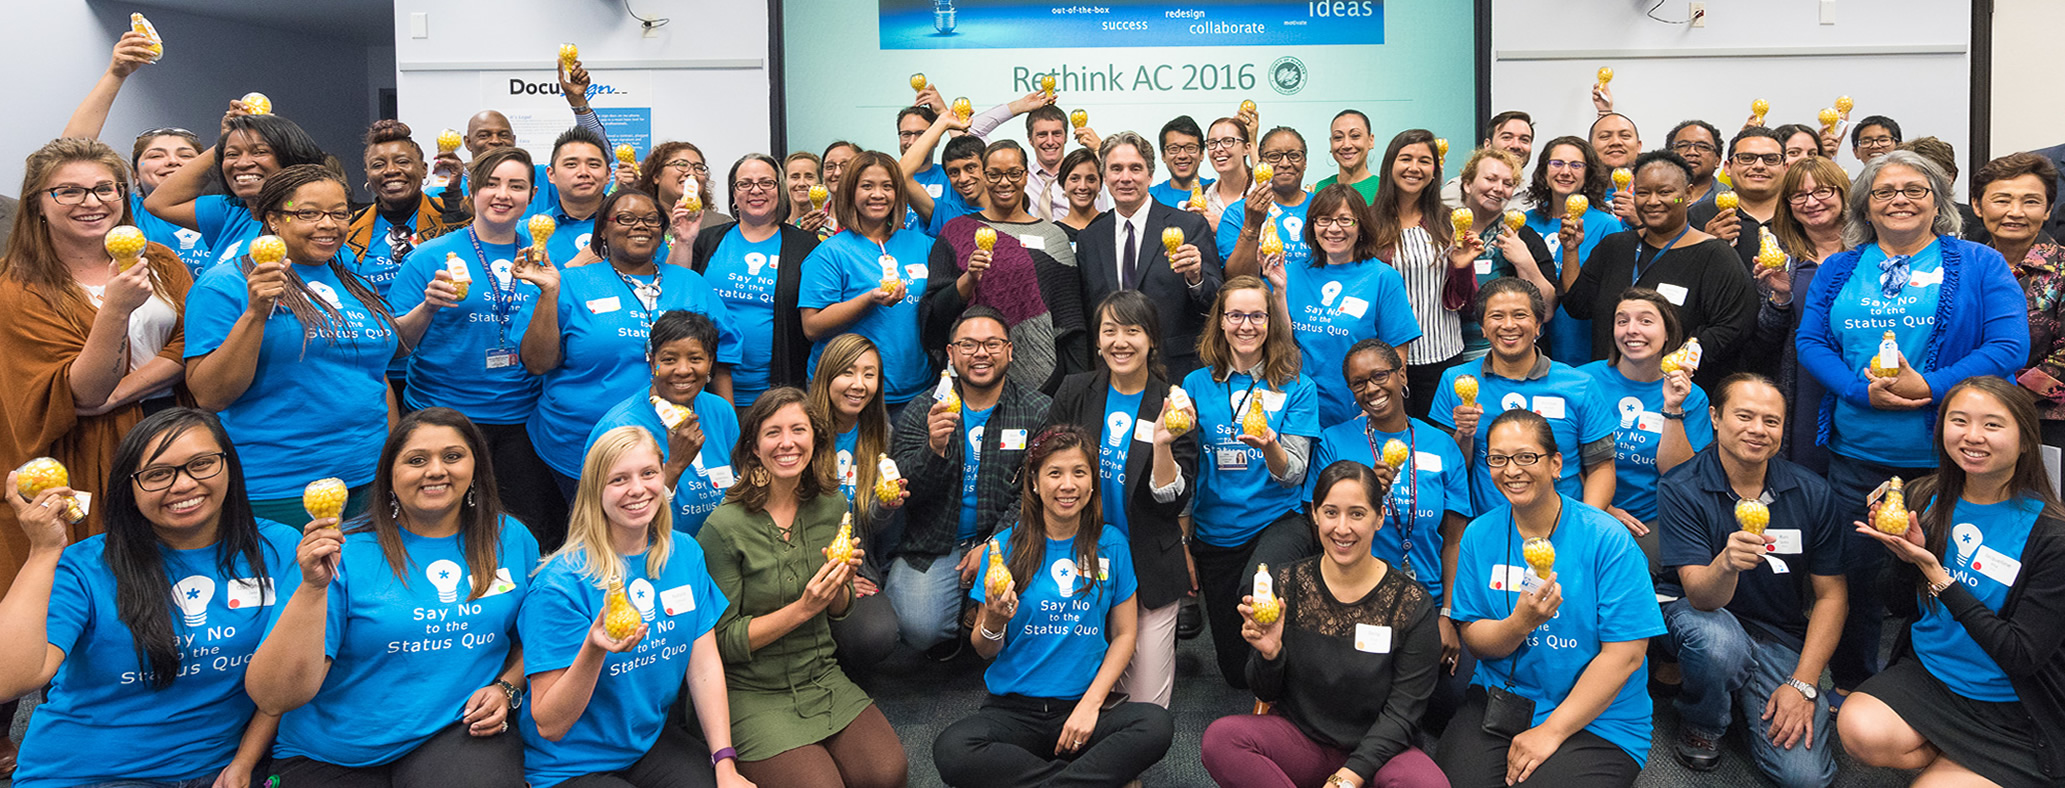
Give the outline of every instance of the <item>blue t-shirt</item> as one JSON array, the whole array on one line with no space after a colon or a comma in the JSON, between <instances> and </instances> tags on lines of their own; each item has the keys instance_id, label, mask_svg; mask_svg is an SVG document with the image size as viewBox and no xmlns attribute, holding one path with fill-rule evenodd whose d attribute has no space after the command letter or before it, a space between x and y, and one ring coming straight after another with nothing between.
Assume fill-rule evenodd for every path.
<instances>
[{"instance_id":1,"label":"blue t-shirt","mask_svg":"<svg viewBox=\"0 0 2065 788\"><path fill-rule=\"evenodd\" d=\"M1097 541L1098 569L1095 581L1081 574L1074 540L1046 539L1040 570L1028 578L1015 578L1020 602L1008 625L1002 649L985 673L986 688L994 695L1014 694L1035 698L1073 700L1081 698L1094 679L1110 647L1106 626L1111 609L1134 600L1137 583L1125 535L1109 525L1102 528ZM994 540L1010 563L1012 528L999 533ZM977 582L970 594L979 603L986 601L986 583ZM986 566L988 547L983 548Z\"/></svg>"},{"instance_id":2,"label":"blue t-shirt","mask_svg":"<svg viewBox=\"0 0 2065 788\"><path fill-rule=\"evenodd\" d=\"M1378 461L1376 455L1390 439L1406 442L1412 454L1389 491L1389 507L1381 528L1372 536L1372 555L1402 569L1409 551L1411 576L1436 600L1442 599L1444 538L1441 527L1448 512L1467 518L1477 512L1470 498L1468 465L1450 434L1422 420L1411 420L1405 432L1368 431L1368 419L1365 415L1326 429L1314 453L1304 490L1307 501L1313 498L1319 473L1335 461L1350 460L1374 468Z\"/></svg>"},{"instance_id":3,"label":"blue t-shirt","mask_svg":"<svg viewBox=\"0 0 2065 788\"><path fill-rule=\"evenodd\" d=\"M274 758L301 757L354 768L384 764L406 755L459 718L472 693L497 681L515 639L518 612L539 559L539 545L525 525L505 515L500 518L497 568L487 589L476 599L463 535L429 539L398 527L407 574L397 577L373 532L352 532L345 543L338 576L328 591L324 636L325 655L331 662L322 687L312 700L282 717L274 748Z\"/></svg>"},{"instance_id":4,"label":"blue t-shirt","mask_svg":"<svg viewBox=\"0 0 2065 788\"><path fill-rule=\"evenodd\" d=\"M930 219L923 229L927 234L937 238L944 230L946 224L955 218L979 212L980 206L973 205L949 184L942 196L936 197Z\"/></svg>"},{"instance_id":5,"label":"blue t-shirt","mask_svg":"<svg viewBox=\"0 0 2065 788\"><path fill-rule=\"evenodd\" d=\"M235 258L242 254L246 242L266 234L262 224L254 218L241 200L225 195L203 195L194 201L193 206L197 227L210 251L210 258L204 267L211 267L217 263Z\"/></svg>"},{"instance_id":6,"label":"blue t-shirt","mask_svg":"<svg viewBox=\"0 0 2065 788\"><path fill-rule=\"evenodd\" d=\"M1269 220L1276 223L1279 236L1284 246L1285 265L1290 268L1303 268L1310 264L1312 252L1305 241L1303 231L1311 195L1301 193L1299 204L1287 207L1271 201L1268 213ZM1219 224L1215 240L1222 265L1230 256L1241 235L1246 217L1244 202L1228 205L1226 215ZM1225 221L1224 218L1236 218L1240 221Z\"/></svg>"},{"instance_id":7,"label":"blue t-shirt","mask_svg":"<svg viewBox=\"0 0 2065 788\"><path fill-rule=\"evenodd\" d=\"M1126 512L1128 497L1128 480L1125 474L1126 465L1139 428L1147 429L1147 450L1151 452L1153 428L1151 423L1136 425L1144 390L1128 395L1111 388L1106 395L1106 408L1099 446L1099 474L1103 519L1123 536L1129 535Z\"/></svg>"},{"instance_id":8,"label":"blue t-shirt","mask_svg":"<svg viewBox=\"0 0 2065 788\"><path fill-rule=\"evenodd\" d=\"M184 228L149 213L144 206L145 195L139 190L132 190L129 195L130 209L134 226L143 232L149 241L163 245L174 251L196 279L213 259L213 249L205 243L201 232Z\"/></svg>"},{"instance_id":9,"label":"blue t-shirt","mask_svg":"<svg viewBox=\"0 0 2065 788\"><path fill-rule=\"evenodd\" d=\"M1392 266L1372 260L1346 265L1286 265L1286 298L1295 339L1303 358L1303 371L1315 381L1319 394L1319 423L1327 427L1356 417L1360 410L1341 370L1348 351L1359 340L1375 337L1395 347L1423 336L1406 295L1402 276Z\"/></svg>"},{"instance_id":10,"label":"blue t-shirt","mask_svg":"<svg viewBox=\"0 0 2065 788\"><path fill-rule=\"evenodd\" d=\"M740 430L735 409L721 398L706 390L699 392L692 405L704 435L704 441L695 459L677 480L673 500L673 529L693 537L723 498L736 476L730 465L730 454L739 437ZM670 449L664 424L651 400L649 391L639 391L611 408L596 425L588 437L583 454L605 433L617 427L636 426L645 429L659 443L662 462L666 461Z\"/></svg>"},{"instance_id":11,"label":"blue t-shirt","mask_svg":"<svg viewBox=\"0 0 2065 788\"><path fill-rule=\"evenodd\" d=\"M1615 413L1591 375L1559 362L1551 361L1549 371L1539 379L1513 380L1490 374L1491 356L1477 362L1455 366L1444 372L1430 407L1429 420L1447 429L1454 429L1453 409L1461 403L1454 392L1454 380L1461 374L1475 375L1481 384L1477 402L1483 409L1472 444L1472 496L1476 510L1483 512L1507 504L1485 465L1489 427L1499 413L1514 409L1528 409L1544 417L1552 427L1564 464L1556 485L1558 492L1570 497L1583 494L1581 449L1584 445L1614 436Z\"/></svg>"},{"instance_id":12,"label":"blue t-shirt","mask_svg":"<svg viewBox=\"0 0 2065 788\"><path fill-rule=\"evenodd\" d=\"M541 386L540 378L529 374L520 360L521 333L515 329L515 315L539 299L539 288L514 278L511 270L517 251L516 244L475 243L476 237L471 229L449 233L425 243L408 256L387 296L396 314L405 314L425 302L424 290L438 272L445 270L447 254L457 254L473 276L464 299L454 306L438 310L407 358L409 383L404 395L410 409L438 406L454 408L478 423L498 425L523 424L534 408Z\"/></svg>"},{"instance_id":13,"label":"blue t-shirt","mask_svg":"<svg viewBox=\"0 0 2065 788\"><path fill-rule=\"evenodd\" d=\"M242 459L250 498L261 500L298 496L306 482L334 475L354 487L371 482L388 430L386 371L399 339L390 325L380 320L345 287L331 266L293 264L292 269L313 292L318 307L340 311L343 320L328 328L306 327L282 305L268 315L253 378L244 392L219 414ZM201 357L220 348L249 304L246 276L237 263L212 266L190 290L185 313L186 359Z\"/></svg>"},{"instance_id":14,"label":"blue t-shirt","mask_svg":"<svg viewBox=\"0 0 2065 788\"><path fill-rule=\"evenodd\" d=\"M652 321L663 312L679 309L708 315L720 331L714 360L724 365L738 362L742 341L726 308L697 273L667 264L658 265L656 276L622 276L607 262L563 269L556 307L560 329L560 365L544 374L541 395L527 422L528 433L543 462L562 475L579 476L586 438L610 406L650 386L651 376L645 353ZM532 302L519 311L511 329L519 338L531 321L537 302ZM627 279L647 288L657 284L661 293L649 310Z\"/></svg>"},{"instance_id":15,"label":"blue t-shirt","mask_svg":"<svg viewBox=\"0 0 2065 788\"><path fill-rule=\"evenodd\" d=\"M1662 415L1664 404L1661 381L1644 383L1628 379L1608 361L1601 360L1579 369L1593 378L1603 401L1610 403L1616 418L1615 440L1616 488L1612 504L1646 523L1657 517L1658 454L1668 422ZM1714 436L1708 398L1700 387L1694 383L1682 404L1684 432L1693 453L1702 450L1713 442Z\"/></svg>"},{"instance_id":16,"label":"blue t-shirt","mask_svg":"<svg viewBox=\"0 0 2065 788\"><path fill-rule=\"evenodd\" d=\"M275 522L259 520L266 581L260 584L243 556L235 556L231 572L222 571L215 546L191 550L158 549L178 610L173 624L181 650L181 674L167 689L153 689L149 662L138 654L131 630L119 618L115 579L104 557L105 535L91 536L65 549L53 582L46 628L47 642L66 654L29 726L12 784L48 788L121 780L178 781L213 776L230 763L256 707L243 688L246 668L274 614L300 581L294 558L300 533Z\"/></svg>"},{"instance_id":17,"label":"blue t-shirt","mask_svg":"<svg viewBox=\"0 0 2065 788\"><path fill-rule=\"evenodd\" d=\"M887 307L864 305L861 317L838 333L856 333L870 340L882 356L883 398L892 409L923 393L934 381L931 363L920 340L918 304L925 289L932 240L920 232L896 232L882 245L854 231L841 231L817 246L804 262L798 307L815 310L847 301L882 285L885 255L907 285L904 300ZM809 361L813 375L824 346L834 337L829 335L814 344Z\"/></svg>"},{"instance_id":18,"label":"blue t-shirt","mask_svg":"<svg viewBox=\"0 0 2065 788\"><path fill-rule=\"evenodd\" d=\"M857 463L854 455L857 450L858 425L835 436L835 446L837 461L837 470L841 492L850 501L855 500L855 488L857 477Z\"/></svg>"},{"instance_id":19,"label":"blue t-shirt","mask_svg":"<svg viewBox=\"0 0 2065 788\"><path fill-rule=\"evenodd\" d=\"M1155 200L1170 207L1182 210L1191 197L1191 190L1180 188L1173 185L1173 179L1166 179L1161 182L1150 186L1149 191L1151 197ZM1200 188L1208 189L1214 185L1215 180L1199 177L1197 181Z\"/></svg>"},{"instance_id":20,"label":"blue t-shirt","mask_svg":"<svg viewBox=\"0 0 2065 788\"><path fill-rule=\"evenodd\" d=\"M1223 547L1243 545L1281 515L1298 508L1302 485L1285 486L1272 477L1262 452L1238 441L1251 396L1260 398L1271 429L1281 435L1296 435L1316 439L1320 436L1317 389L1310 378L1301 373L1279 392L1243 373L1232 373L1225 382L1214 380L1210 366L1192 371L1181 384L1191 397L1198 412L1201 458L1193 513L1196 537L1207 544Z\"/></svg>"},{"instance_id":21,"label":"blue t-shirt","mask_svg":"<svg viewBox=\"0 0 2065 788\"><path fill-rule=\"evenodd\" d=\"M695 539L672 538L672 552L659 576L648 575L645 553L623 556L625 592L650 628L644 639L629 653L608 653L584 711L557 743L543 739L531 712L520 713L526 781L535 788L548 788L578 776L624 769L644 757L656 742L686 679L694 643L712 630L729 603L709 575L704 552ZM604 603L606 591L577 568L584 561L565 554L553 556L536 575L518 618L526 672L531 676L571 667Z\"/></svg>"},{"instance_id":22,"label":"blue t-shirt","mask_svg":"<svg viewBox=\"0 0 2065 788\"><path fill-rule=\"evenodd\" d=\"M1541 235L1556 262L1555 268L1561 278L1566 261L1582 265L1590 256L1593 248L1607 236L1626 229L1617 217L1598 206L1591 206L1583 216L1584 238L1575 258L1571 258L1560 246L1561 216L1549 217L1541 206L1528 211L1526 225ZM1592 362L1592 333L1589 320L1578 320L1571 317L1559 307L1555 316L1546 326L1547 346L1550 358L1575 366Z\"/></svg>"},{"instance_id":23,"label":"blue t-shirt","mask_svg":"<svg viewBox=\"0 0 2065 788\"><path fill-rule=\"evenodd\" d=\"M551 259L562 266L581 252L588 249L598 216L593 215L581 220L573 219L565 212L556 196L547 197L544 187L547 182L539 181L541 188L524 215L520 228L527 228L531 216L542 214L552 217L556 223L556 229L547 244L546 252ZM520 245L530 246L530 238L527 232L521 230ZM656 251L654 260L663 262L668 258Z\"/></svg>"},{"instance_id":24,"label":"blue t-shirt","mask_svg":"<svg viewBox=\"0 0 2065 788\"><path fill-rule=\"evenodd\" d=\"M961 426L965 441L965 449L963 453L960 514L958 518L957 541L971 540L980 530L978 519L978 482L985 425L994 408L979 410L964 405L961 415Z\"/></svg>"},{"instance_id":25,"label":"blue t-shirt","mask_svg":"<svg viewBox=\"0 0 2065 788\"><path fill-rule=\"evenodd\" d=\"M734 404L744 409L770 387L776 288L780 261L781 238L779 233L757 243L746 240L737 225L723 235L703 274L717 297L725 303L739 332L755 340L741 346L739 361L731 367ZM802 264L791 260L790 265Z\"/></svg>"},{"instance_id":26,"label":"blue t-shirt","mask_svg":"<svg viewBox=\"0 0 2065 788\"><path fill-rule=\"evenodd\" d=\"M375 207L372 231L366 252L358 256L353 267L354 273L367 282L382 299L392 304L391 291L402 263L396 259L390 236L395 227ZM403 377L406 373L409 359L402 357L390 361L389 371L390 377ZM414 244L414 229L404 224L403 229L408 235L410 244ZM402 261L409 256L405 252ZM415 219L412 211L410 219Z\"/></svg>"},{"instance_id":27,"label":"blue t-shirt","mask_svg":"<svg viewBox=\"0 0 2065 788\"><path fill-rule=\"evenodd\" d=\"M1506 687L1536 703L1532 725L1539 726L1563 702L1604 643L1634 641L1667 633L1648 572L1646 559L1624 526L1606 513L1563 495L1561 519L1549 539L1556 551L1556 572L1562 599L1556 614L1506 657L1480 660L1471 684L1484 687ZM1519 602L1521 593L1541 583L1525 562L1511 507L1502 504L1469 524L1461 540L1452 615L1455 623L1505 619ZM1622 685L1609 706L1584 728L1625 750L1640 765L1645 764L1652 738L1653 708L1647 693L1646 659Z\"/></svg>"},{"instance_id":28,"label":"blue t-shirt","mask_svg":"<svg viewBox=\"0 0 2065 788\"><path fill-rule=\"evenodd\" d=\"M2022 568L2021 560L2028 538L2042 508L2041 501L2018 497L1987 506L1958 500L1944 568L1955 582L1962 584L1989 610L1999 612ZM1918 599L1923 615L1911 627L1914 650L1932 674L1961 696L1987 702L2014 702L2020 699L2009 678L1992 657L1983 650L1943 604L1927 597Z\"/></svg>"},{"instance_id":29,"label":"blue t-shirt","mask_svg":"<svg viewBox=\"0 0 2065 788\"><path fill-rule=\"evenodd\" d=\"M1943 278L1941 240L1937 240L1906 260L1909 270L1907 282L1888 296L1884 286L1892 283L1881 269L1889 258L1877 244L1864 245L1854 273L1829 306L1829 324L1844 361L1858 376L1864 376L1887 331L1892 331L1903 356L1912 364L1918 364L1934 331ZM1936 409L1878 410L1837 396L1828 439L1829 449L1843 456L1896 467L1935 467L1936 461L1929 422Z\"/></svg>"},{"instance_id":30,"label":"blue t-shirt","mask_svg":"<svg viewBox=\"0 0 2065 788\"><path fill-rule=\"evenodd\" d=\"M943 167L928 161L923 169L910 173L910 178L914 181L938 204L954 191ZM902 229L916 230L930 235L933 227L943 227L944 221L934 226L919 217L915 209L907 205Z\"/></svg>"}]
</instances>

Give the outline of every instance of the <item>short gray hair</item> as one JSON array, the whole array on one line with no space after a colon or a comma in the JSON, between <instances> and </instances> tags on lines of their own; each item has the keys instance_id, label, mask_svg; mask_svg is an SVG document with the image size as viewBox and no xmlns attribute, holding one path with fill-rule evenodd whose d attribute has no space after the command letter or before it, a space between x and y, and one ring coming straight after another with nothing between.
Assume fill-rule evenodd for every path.
<instances>
[{"instance_id":1,"label":"short gray hair","mask_svg":"<svg viewBox=\"0 0 2065 788\"><path fill-rule=\"evenodd\" d=\"M1112 150L1119 145L1127 145L1135 147L1145 162L1150 177L1155 174L1156 159L1152 144L1137 132L1127 130L1117 132L1104 138L1100 144L1098 154L1100 174Z\"/></svg>"},{"instance_id":2,"label":"short gray hair","mask_svg":"<svg viewBox=\"0 0 2065 788\"><path fill-rule=\"evenodd\" d=\"M1936 214L1931 226L1932 233L1941 236L1957 236L1962 229L1962 219L1954 201L1954 187L1949 177L1939 166L1920 155L1908 150L1895 150L1875 157L1866 163L1854 180L1850 192L1848 210L1843 235L1844 244L1852 249L1876 242L1877 231L1868 218L1871 190L1876 179L1887 166L1898 165L1922 174L1929 182Z\"/></svg>"}]
</instances>

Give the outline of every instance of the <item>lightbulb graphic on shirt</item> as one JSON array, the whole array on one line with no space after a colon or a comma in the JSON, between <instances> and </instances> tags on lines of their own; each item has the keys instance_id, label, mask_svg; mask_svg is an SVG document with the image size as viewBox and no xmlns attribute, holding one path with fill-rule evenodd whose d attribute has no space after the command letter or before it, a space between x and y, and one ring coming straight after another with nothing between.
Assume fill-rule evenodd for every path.
<instances>
[{"instance_id":1,"label":"lightbulb graphic on shirt","mask_svg":"<svg viewBox=\"0 0 2065 788\"><path fill-rule=\"evenodd\" d=\"M342 309L341 301L335 290L327 284L322 282L307 282L308 287L322 300L333 308Z\"/></svg>"},{"instance_id":2,"label":"lightbulb graphic on shirt","mask_svg":"<svg viewBox=\"0 0 2065 788\"><path fill-rule=\"evenodd\" d=\"M1076 589L1079 570L1073 559L1063 558L1050 565L1050 574L1056 584L1061 596L1065 598L1072 597Z\"/></svg>"},{"instance_id":3,"label":"lightbulb graphic on shirt","mask_svg":"<svg viewBox=\"0 0 2065 788\"><path fill-rule=\"evenodd\" d=\"M1343 289L1343 285L1339 282L1328 282L1321 288L1322 304L1331 307L1335 299Z\"/></svg>"},{"instance_id":4,"label":"lightbulb graphic on shirt","mask_svg":"<svg viewBox=\"0 0 2065 788\"><path fill-rule=\"evenodd\" d=\"M1517 392L1509 392L1500 400L1502 410L1526 409L1527 405L1526 396Z\"/></svg>"},{"instance_id":5,"label":"lightbulb graphic on shirt","mask_svg":"<svg viewBox=\"0 0 2065 788\"><path fill-rule=\"evenodd\" d=\"M967 433L968 448L971 453L970 456L979 459L982 446L982 442L985 426L977 426Z\"/></svg>"},{"instance_id":6,"label":"lightbulb graphic on shirt","mask_svg":"<svg viewBox=\"0 0 2065 788\"><path fill-rule=\"evenodd\" d=\"M440 602L450 603L457 601L457 590L462 578L466 577L466 572L455 562L448 559L440 559L429 564L426 569L426 576L437 590Z\"/></svg>"},{"instance_id":7,"label":"lightbulb graphic on shirt","mask_svg":"<svg viewBox=\"0 0 2065 788\"><path fill-rule=\"evenodd\" d=\"M1287 237L1295 239L1302 238L1302 231L1304 219L1298 216L1287 216L1282 219L1281 223L1284 231L1287 235Z\"/></svg>"},{"instance_id":8,"label":"lightbulb graphic on shirt","mask_svg":"<svg viewBox=\"0 0 2065 788\"><path fill-rule=\"evenodd\" d=\"M1643 411L1643 404L1638 397L1629 396L1620 400L1617 406L1620 417L1620 428L1625 429L1632 429Z\"/></svg>"},{"instance_id":9,"label":"lightbulb graphic on shirt","mask_svg":"<svg viewBox=\"0 0 2065 788\"><path fill-rule=\"evenodd\" d=\"M744 261L748 267L749 275L756 277L760 275L762 269L768 265L768 256L763 253L754 252L748 254L744 257Z\"/></svg>"},{"instance_id":10,"label":"lightbulb graphic on shirt","mask_svg":"<svg viewBox=\"0 0 2065 788\"><path fill-rule=\"evenodd\" d=\"M174 585L174 601L183 615L185 624L190 627L206 626L208 606L216 590L216 583L212 578L202 575L194 575L185 578Z\"/></svg>"},{"instance_id":11,"label":"lightbulb graphic on shirt","mask_svg":"<svg viewBox=\"0 0 2065 788\"><path fill-rule=\"evenodd\" d=\"M1107 441L1111 446L1116 447L1122 446L1130 438L1133 416L1123 412L1112 412L1107 419L1107 433L1109 437Z\"/></svg>"},{"instance_id":12,"label":"lightbulb graphic on shirt","mask_svg":"<svg viewBox=\"0 0 2065 788\"><path fill-rule=\"evenodd\" d=\"M508 259L498 259L488 266L503 289L511 289L513 280L513 262Z\"/></svg>"},{"instance_id":13,"label":"lightbulb graphic on shirt","mask_svg":"<svg viewBox=\"0 0 2065 788\"><path fill-rule=\"evenodd\" d=\"M648 622L653 621L655 613L655 591L649 581L643 578L638 578L627 585L627 593L643 619Z\"/></svg>"},{"instance_id":14,"label":"lightbulb graphic on shirt","mask_svg":"<svg viewBox=\"0 0 2065 788\"><path fill-rule=\"evenodd\" d=\"M1977 526L1971 523L1959 523L1952 528L1952 540L1959 557L1959 564L1969 564L1972 555L1980 546L1983 541L1983 534Z\"/></svg>"}]
</instances>

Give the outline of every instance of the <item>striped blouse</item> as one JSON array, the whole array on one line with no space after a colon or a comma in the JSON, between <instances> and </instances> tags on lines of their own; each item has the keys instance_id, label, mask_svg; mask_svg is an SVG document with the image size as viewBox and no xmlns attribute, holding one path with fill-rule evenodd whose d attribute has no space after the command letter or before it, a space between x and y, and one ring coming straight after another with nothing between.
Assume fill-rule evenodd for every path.
<instances>
[{"instance_id":1,"label":"striped blouse","mask_svg":"<svg viewBox=\"0 0 2065 788\"><path fill-rule=\"evenodd\" d=\"M1442 294L1448 270L1447 260L1441 249L1435 245L1433 237L1423 226L1413 226L1404 229L1393 260L1389 261L1404 278L1406 295L1422 334L1419 340L1412 342L1408 350L1407 365L1421 365L1445 361L1462 352L1465 346L1461 334L1461 321L1456 312L1442 308Z\"/></svg>"}]
</instances>

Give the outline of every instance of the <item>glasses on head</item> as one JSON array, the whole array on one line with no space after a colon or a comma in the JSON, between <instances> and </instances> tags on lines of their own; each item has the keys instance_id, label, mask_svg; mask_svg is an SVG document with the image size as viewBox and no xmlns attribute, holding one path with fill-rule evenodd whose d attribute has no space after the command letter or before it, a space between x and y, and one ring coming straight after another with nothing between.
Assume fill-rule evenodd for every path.
<instances>
[{"instance_id":1,"label":"glasses on head","mask_svg":"<svg viewBox=\"0 0 2065 788\"><path fill-rule=\"evenodd\" d=\"M1696 141L1681 141L1672 145L1670 149L1681 154L1692 153L1708 154L1717 152L1718 148L1711 143Z\"/></svg>"},{"instance_id":2,"label":"glasses on head","mask_svg":"<svg viewBox=\"0 0 2065 788\"><path fill-rule=\"evenodd\" d=\"M987 340L979 341L971 339L956 340L950 344L963 354L972 355L979 351L995 356L1011 344L1008 339L993 338Z\"/></svg>"},{"instance_id":3,"label":"glasses on head","mask_svg":"<svg viewBox=\"0 0 2065 788\"><path fill-rule=\"evenodd\" d=\"M49 188L45 191L59 204L68 206L83 204L87 195L91 194L101 203L108 204L119 200L126 192L125 185L114 182L102 182L90 188L75 186L62 186Z\"/></svg>"},{"instance_id":4,"label":"glasses on head","mask_svg":"<svg viewBox=\"0 0 2065 788\"><path fill-rule=\"evenodd\" d=\"M739 191L747 193L764 191L769 192L778 189L778 183L773 180L750 180L737 182L734 187Z\"/></svg>"},{"instance_id":5,"label":"glasses on head","mask_svg":"<svg viewBox=\"0 0 2065 788\"><path fill-rule=\"evenodd\" d=\"M675 159L665 163L662 168L686 170L699 175L708 174L708 168L704 163L683 159Z\"/></svg>"},{"instance_id":6,"label":"glasses on head","mask_svg":"<svg viewBox=\"0 0 2065 788\"><path fill-rule=\"evenodd\" d=\"M1911 185L1898 189L1887 187L1874 188L1868 192L1871 199L1877 202L1888 202L1896 195L1904 197L1912 201L1918 201L1931 195L1934 191L1929 187L1918 185Z\"/></svg>"},{"instance_id":7,"label":"glasses on head","mask_svg":"<svg viewBox=\"0 0 2065 788\"><path fill-rule=\"evenodd\" d=\"M314 223L326 217L341 225L351 220L351 212L348 208L328 211L312 208L303 208L291 210L281 210L276 212L300 221Z\"/></svg>"},{"instance_id":8,"label":"glasses on head","mask_svg":"<svg viewBox=\"0 0 2065 788\"><path fill-rule=\"evenodd\" d=\"M1262 153L1260 157L1262 161L1273 163L1290 163L1295 164L1303 162L1307 156L1303 151L1273 151Z\"/></svg>"},{"instance_id":9,"label":"glasses on head","mask_svg":"<svg viewBox=\"0 0 2065 788\"><path fill-rule=\"evenodd\" d=\"M1381 387L1387 385L1399 370L1393 369L1382 369L1378 370L1372 370L1368 376L1350 379L1349 383L1351 390L1361 390L1373 385Z\"/></svg>"},{"instance_id":10,"label":"glasses on head","mask_svg":"<svg viewBox=\"0 0 2065 788\"><path fill-rule=\"evenodd\" d=\"M1352 229L1358 225L1357 219L1346 217L1320 217L1312 220L1311 224L1318 229L1325 229L1337 226L1346 229Z\"/></svg>"},{"instance_id":11,"label":"glasses on head","mask_svg":"<svg viewBox=\"0 0 2065 788\"><path fill-rule=\"evenodd\" d=\"M1164 155L1194 155L1200 153L1202 149L1200 145L1194 144L1177 144L1165 146L1163 150Z\"/></svg>"},{"instance_id":12,"label":"glasses on head","mask_svg":"<svg viewBox=\"0 0 2065 788\"><path fill-rule=\"evenodd\" d=\"M1268 318L1268 312L1240 312L1228 311L1223 314L1223 319L1227 324L1238 325L1244 323L1255 325L1266 325Z\"/></svg>"},{"instance_id":13,"label":"glasses on head","mask_svg":"<svg viewBox=\"0 0 2065 788\"><path fill-rule=\"evenodd\" d=\"M1550 159L1546 162L1550 170L1567 169L1581 171L1586 169L1586 162L1582 160L1567 160Z\"/></svg>"},{"instance_id":14,"label":"glasses on head","mask_svg":"<svg viewBox=\"0 0 2065 788\"><path fill-rule=\"evenodd\" d=\"M160 127L141 132L136 137L137 141L163 135L197 136L191 131L178 127Z\"/></svg>"},{"instance_id":15,"label":"glasses on head","mask_svg":"<svg viewBox=\"0 0 2065 788\"><path fill-rule=\"evenodd\" d=\"M664 221L657 215L638 216L629 214L616 214L609 219L615 225L628 228L651 227L661 227Z\"/></svg>"},{"instance_id":16,"label":"glasses on head","mask_svg":"<svg viewBox=\"0 0 2065 788\"><path fill-rule=\"evenodd\" d=\"M1894 145L1896 141L1891 136L1873 136L1860 138L1857 143L1858 147L1864 149L1873 149L1890 147Z\"/></svg>"},{"instance_id":17,"label":"glasses on head","mask_svg":"<svg viewBox=\"0 0 2065 788\"><path fill-rule=\"evenodd\" d=\"M1222 137L1206 140L1205 145L1206 149L1225 149L1244 144L1245 140L1235 137Z\"/></svg>"},{"instance_id":18,"label":"glasses on head","mask_svg":"<svg viewBox=\"0 0 2065 788\"><path fill-rule=\"evenodd\" d=\"M1775 167L1783 164L1786 155L1782 153L1759 154L1743 152L1735 154L1731 157L1734 163L1740 166L1750 166L1760 162Z\"/></svg>"},{"instance_id":19,"label":"glasses on head","mask_svg":"<svg viewBox=\"0 0 2065 788\"><path fill-rule=\"evenodd\" d=\"M1810 198L1822 202L1829 202L1833 200L1837 193L1833 187L1821 186L1809 191L1798 192L1788 196L1787 201L1793 205L1804 205Z\"/></svg>"},{"instance_id":20,"label":"glasses on head","mask_svg":"<svg viewBox=\"0 0 2065 788\"><path fill-rule=\"evenodd\" d=\"M985 173L986 179L993 184L1002 184L1023 181L1029 173L1023 169L1014 170L990 170Z\"/></svg>"},{"instance_id":21,"label":"glasses on head","mask_svg":"<svg viewBox=\"0 0 2065 788\"><path fill-rule=\"evenodd\" d=\"M138 487L146 491L156 492L168 489L175 483L178 475L182 472L197 481L214 477L220 474L226 464L226 452L215 452L195 456L182 465L169 465L151 466L132 474L131 478Z\"/></svg>"},{"instance_id":22,"label":"glasses on head","mask_svg":"<svg viewBox=\"0 0 2065 788\"><path fill-rule=\"evenodd\" d=\"M1488 467L1493 468L1501 468L1506 466L1509 462L1524 467L1532 466L1538 463L1545 455L1533 452L1522 452L1509 455L1497 454L1487 454L1485 459Z\"/></svg>"}]
</instances>

